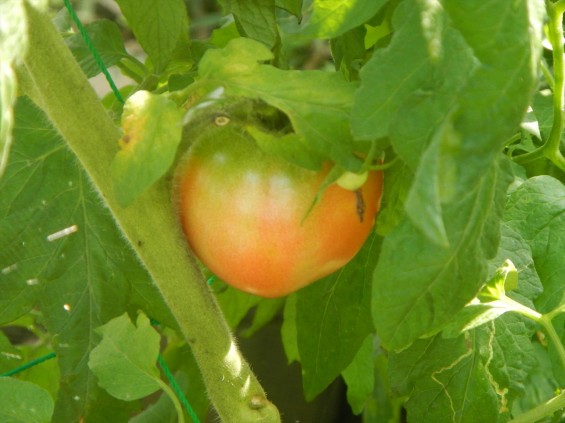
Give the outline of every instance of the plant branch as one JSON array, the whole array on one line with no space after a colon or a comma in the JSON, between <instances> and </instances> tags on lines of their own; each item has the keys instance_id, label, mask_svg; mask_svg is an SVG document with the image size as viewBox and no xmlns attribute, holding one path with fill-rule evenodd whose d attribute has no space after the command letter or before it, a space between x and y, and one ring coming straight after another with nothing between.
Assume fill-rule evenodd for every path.
<instances>
[{"instance_id":1,"label":"plant branch","mask_svg":"<svg viewBox=\"0 0 565 423\"><path fill-rule=\"evenodd\" d=\"M565 172L565 158L560 150L561 138L565 126L563 113L564 105L565 73L562 20L565 9L565 1L561 0L556 3L546 0L546 8L549 16L548 29L548 37L552 46L553 54L553 78L549 72L543 61L541 66L547 81L551 87L553 92L553 123L548 138L542 146L531 152L514 157L514 162L521 164L525 164L544 157L548 158L552 163Z\"/></svg>"},{"instance_id":2,"label":"plant branch","mask_svg":"<svg viewBox=\"0 0 565 423\"><path fill-rule=\"evenodd\" d=\"M563 32L562 23L564 7L562 2L555 4L548 4L547 7L549 17L548 30L548 36L553 48L553 64L554 76L553 99L553 123L548 140L543 148L546 156L557 166L561 169L565 171L565 159L560 151L561 137L564 127L563 111L564 105L565 72L564 61Z\"/></svg>"},{"instance_id":3,"label":"plant branch","mask_svg":"<svg viewBox=\"0 0 565 423\"><path fill-rule=\"evenodd\" d=\"M126 237L153 279L174 316L200 367L212 403L224 423L256 422L280 422L278 409L266 399L264 391L242 356L213 296L187 247L178 222L171 197L170 182L162 181L150 189L130 207L121 208L114 197L110 172L110 165L117 150L117 141L120 134L50 20L30 5L26 4L29 25L29 47L24 69L33 88L26 92L41 107L74 152Z\"/></svg>"},{"instance_id":4,"label":"plant branch","mask_svg":"<svg viewBox=\"0 0 565 423\"><path fill-rule=\"evenodd\" d=\"M524 413L509 421L509 423L529 423L536 422L542 419L547 416L551 415L557 411L565 407L565 392L554 397L548 401Z\"/></svg>"}]
</instances>

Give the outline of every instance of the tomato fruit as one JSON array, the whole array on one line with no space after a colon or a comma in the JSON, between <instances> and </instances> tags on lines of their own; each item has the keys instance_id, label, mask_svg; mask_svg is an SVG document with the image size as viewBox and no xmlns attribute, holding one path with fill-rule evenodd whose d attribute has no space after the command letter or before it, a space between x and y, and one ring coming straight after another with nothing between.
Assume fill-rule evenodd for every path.
<instances>
[{"instance_id":1,"label":"tomato fruit","mask_svg":"<svg viewBox=\"0 0 565 423\"><path fill-rule=\"evenodd\" d=\"M240 124L223 122L208 129L193 144L177 168L175 183L180 219L186 238L195 255L213 272L226 283L246 292L264 297L280 297L297 290L337 270L352 259L370 234L379 206L382 187L382 175L378 172L370 172L365 183L355 192L344 189L333 183L324 191L320 201L312 207L312 203L329 171L329 165L319 172L308 170L263 152Z\"/></svg>"}]
</instances>

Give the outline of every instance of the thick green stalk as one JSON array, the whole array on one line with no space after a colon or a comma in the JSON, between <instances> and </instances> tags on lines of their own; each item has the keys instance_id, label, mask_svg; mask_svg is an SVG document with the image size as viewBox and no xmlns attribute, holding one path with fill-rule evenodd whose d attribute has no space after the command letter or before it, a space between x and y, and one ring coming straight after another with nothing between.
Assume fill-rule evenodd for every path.
<instances>
[{"instance_id":1,"label":"thick green stalk","mask_svg":"<svg viewBox=\"0 0 565 423\"><path fill-rule=\"evenodd\" d=\"M565 97L565 71L562 22L565 9L565 2L562 0L556 3L546 0L545 4L549 19L547 26L548 30L548 38L552 46L553 52L553 77L551 77L547 68L542 61L542 71L547 75L546 78L553 91L553 121L549 136L544 145L537 149L528 153L514 157L515 163L524 164L546 157L556 166L565 172L565 158L560 150L561 140L561 136L565 127L564 115Z\"/></svg>"},{"instance_id":2,"label":"thick green stalk","mask_svg":"<svg viewBox=\"0 0 565 423\"><path fill-rule=\"evenodd\" d=\"M110 173L110 164L116 152L119 133L50 20L28 4L27 9L29 24L29 49L25 63L25 70L29 77L25 85L33 84L33 88L26 92L39 104L79 159L121 229L152 277L176 319L200 367L210 399L224 423L258 422L280 422L277 408L266 399L264 391L239 351L214 297L203 278L186 246L173 208L169 184L164 181L153 187L130 207L120 208L113 194Z\"/></svg>"},{"instance_id":3,"label":"thick green stalk","mask_svg":"<svg viewBox=\"0 0 565 423\"><path fill-rule=\"evenodd\" d=\"M563 114L564 104L565 75L563 39L563 31L562 24L563 16L562 3L559 8L552 4L547 4L547 9L549 17L548 28L548 37L552 45L553 49L554 88L553 89L553 123L549 137L544 147L544 153L553 163L561 169L565 171L565 159L560 151L561 137L564 127L564 118Z\"/></svg>"}]
</instances>

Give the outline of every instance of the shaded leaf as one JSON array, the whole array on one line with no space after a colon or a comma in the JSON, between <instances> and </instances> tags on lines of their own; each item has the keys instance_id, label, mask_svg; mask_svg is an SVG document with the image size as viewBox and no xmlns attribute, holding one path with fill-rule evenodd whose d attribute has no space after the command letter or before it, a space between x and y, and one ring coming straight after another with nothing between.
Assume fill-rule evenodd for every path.
<instances>
[{"instance_id":1,"label":"shaded leaf","mask_svg":"<svg viewBox=\"0 0 565 423\"><path fill-rule=\"evenodd\" d=\"M102 61L107 68L118 64L121 59L128 56L124 46L121 33L116 23L106 20L99 20L85 25L85 29L91 40L93 46L99 54ZM88 78L95 76L101 72L101 70L92 53L84 41L80 33L76 33L71 36L66 38L65 42L73 54L75 58Z\"/></svg>"},{"instance_id":2,"label":"shaded leaf","mask_svg":"<svg viewBox=\"0 0 565 423\"><path fill-rule=\"evenodd\" d=\"M342 373L342 375L347 385L347 398L354 414L360 414L363 410L369 397L373 392L375 383L374 368L375 357L374 336L372 335L366 338L359 350L350 364Z\"/></svg>"},{"instance_id":3,"label":"shaded leaf","mask_svg":"<svg viewBox=\"0 0 565 423\"><path fill-rule=\"evenodd\" d=\"M297 292L296 319L298 346L303 372L305 394L307 399L312 399L319 393L350 364L366 337L374 331L371 321L370 310L370 290L373 258L377 254L379 243L376 237L371 237L355 258L339 271Z\"/></svg>"}]
</instances>

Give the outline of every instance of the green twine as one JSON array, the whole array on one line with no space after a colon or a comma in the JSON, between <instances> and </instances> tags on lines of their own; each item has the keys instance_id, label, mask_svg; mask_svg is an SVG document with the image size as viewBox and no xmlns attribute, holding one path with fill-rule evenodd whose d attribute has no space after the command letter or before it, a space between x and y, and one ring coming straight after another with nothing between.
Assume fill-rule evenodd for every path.
<instances>
[{"instance_id":1,"label":"green twine","mask_svg":"<svg viewBox=\"0 0 565 423\"><path fill-rule=\"evenodd\" d=\"M190 416L195 423L200 423L200 421L177 382L167 365L161 354L158 354L158 362L169 382L176 395L178 396L183 406Z\"/></svg>"},{"instance_id":2,"label":"green twine","mask_svg":"<svg viewBox=\"0 0 565 423\"><path fill-rule=\"evenodd\" d=\"M125 103L108 70L104 64L99 54L93 44L85 28L82 24L71 4L69 0L64 0L64 4L70 15L73 21L76 25L84 41L95 60L99 68L105 76L115 96L120 103Z\"/></svg>"},{"instance_id":3,"label":"green twine","mask_svg":"<svg viewBox=\"0 0 565 423\"><path fill-rule=\"evenodd\" d=\"M0 374L0 377L6 377L11 376L24 371L39 364L56 357L56 352L52 352L33 360L7 372Z\"/></svg>"}]
</instances>

